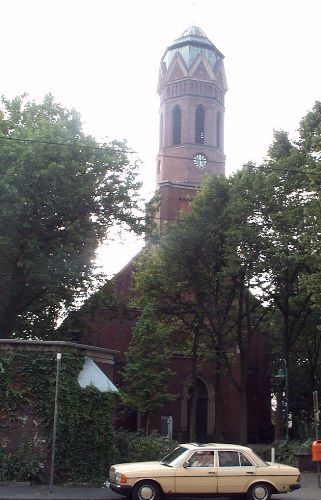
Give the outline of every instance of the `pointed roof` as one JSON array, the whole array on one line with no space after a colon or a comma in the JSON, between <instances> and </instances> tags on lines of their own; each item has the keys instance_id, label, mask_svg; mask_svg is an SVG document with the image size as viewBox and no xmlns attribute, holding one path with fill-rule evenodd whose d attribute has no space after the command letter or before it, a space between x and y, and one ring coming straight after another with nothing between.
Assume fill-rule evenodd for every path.
<instances>
[{"instance_id":1,"label":"pointed roof","mask_svg":"<svg viewBox=\"0 0 321 500\"><path fill-rule=\"evenodd\" d=\"M204 55L213 71L218 61L224 59L223 55L208 38L204 31L200 28L196 26L191 26L184 30L181 36L172 43L166 50L162 58L162 62L166 64L166 69L168 69L176 53L179 53L188 69L192 66L196 59L200 54Z\"/></svg>"}]
</instances>

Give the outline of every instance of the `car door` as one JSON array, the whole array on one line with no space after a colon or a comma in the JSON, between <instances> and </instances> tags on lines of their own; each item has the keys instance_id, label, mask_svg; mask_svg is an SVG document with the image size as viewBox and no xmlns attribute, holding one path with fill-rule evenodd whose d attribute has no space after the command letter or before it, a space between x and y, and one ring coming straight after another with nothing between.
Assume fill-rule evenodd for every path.
<instances>
[{"instance_id":1,"label":"car door","mask_svg":"<svg viewBox=\"0 0 321 500\"><path fill-rule=\"evenodd\" d=\"M218 456L218 469L217 473L218 489L218 493L246 493L253 476L255 475L256 468L246 455L241 452L232 450L221 450L217 452Z\"/></svg>"},{"instance_id":2,"label":"car door","mask_svg":"<svg viewBox=\"0 0 321 500\"><path fill-rule=\"evenodd\" d=\"M178 468L176 475L175 493L180 494L212 494L217 492L217 467L214 467L214 451L208 451L196 451L183 466Z\"/></svg>"}]
</instances>

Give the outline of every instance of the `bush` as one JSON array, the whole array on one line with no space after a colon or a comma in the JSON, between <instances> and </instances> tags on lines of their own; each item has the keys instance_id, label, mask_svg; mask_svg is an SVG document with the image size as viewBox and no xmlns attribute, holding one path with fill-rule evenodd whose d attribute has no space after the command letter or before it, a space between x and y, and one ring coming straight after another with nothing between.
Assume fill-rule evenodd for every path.
<instances>
[{"instance_id":1,"label":"bush","mask_svg":"<svg viewBox=\"0 0 321 500\"><path fill-rule=\"evenodd\" d=\"M0 482L13 481L28 481L38 483L43 483L45 480L44 463L46 459L46 448L42 449L39 454L39 448L36 449L31 441L26 443L22 443L20 447L13 452L6 454L1 451L0 458Z\"/></svg>"},{"instance_id":2,"label":"bush","mask_svg":"<svg viewBox=\"0 0 321 500\"><path fill-rule=\"evenodd\" d=\"M295 466L295 454L303 447L311 447L312 440L308 440L303 442L301 441L291 441L287 444L284 440L279 442L274 445L275 449L275 458L276 462L285 464Z\"/></svg>"},{"instance_id":3,"label":"bush","mask_svg":"<svg viewBox=\"0 0 321 500\"><path fill-rule=\"evenodd\" d=\"M178 444L176 441L162 436L154 432L147 436L141 433L136 433L124 431L118 431L115 436L115 446L116 450L114 463L134 462L154 460L159 460L175 448Z\"/></svg>"}]
</instances>

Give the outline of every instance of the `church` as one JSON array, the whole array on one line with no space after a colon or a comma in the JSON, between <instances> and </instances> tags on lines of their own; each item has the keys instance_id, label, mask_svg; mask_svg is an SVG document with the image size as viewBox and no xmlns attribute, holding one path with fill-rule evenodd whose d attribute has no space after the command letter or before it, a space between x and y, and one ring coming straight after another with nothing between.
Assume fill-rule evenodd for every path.
<instances>
[{"instance_id":1,"label":"church","mask_svg":"<svg viewBox=\"0 0 321 500\"><path fill-rule=\"evenodd\" d=\"M223 55L199 27L193 26L185 30L181 36L168 46L160 62L157 90L160 98L159 129L159 148L156 165L156 189L158 202L154 221L160 226L174 224L181 211L189 210L189 202L196 195L204 176L214 174L225 175L224 134L224 100L227 87ZM91 314L90 303L83 309L81 326L77 340L89 345L114 350L114 368L113 381L116 386L121 387L121 372L125 364L135 318L101 303L95 314ZM235 442L240 442L240 395L227 377L222 383L221 396L223 403L224 420L220 435L216 435L215 424L216 415L213 370L207 365L198 377L197 436L198 441L216 440ZM247 434L249 443L269 441L271 422L268 346L268 337L263 334L257 334L249 353L248 392L247 396L248 410ZM170 367L176 372L169 384L172 393L179 397L165 404L152 419L151 429L185 442L188 438L189 408L192 360L174 355ZM130 291L135 265L135 258L112 279L116 294L123 301L130 297ZM121 426L136 430L136 417L120 422ZM235 369L237 378L238 365L236 361Z\"/></svg>"}]
</instances>

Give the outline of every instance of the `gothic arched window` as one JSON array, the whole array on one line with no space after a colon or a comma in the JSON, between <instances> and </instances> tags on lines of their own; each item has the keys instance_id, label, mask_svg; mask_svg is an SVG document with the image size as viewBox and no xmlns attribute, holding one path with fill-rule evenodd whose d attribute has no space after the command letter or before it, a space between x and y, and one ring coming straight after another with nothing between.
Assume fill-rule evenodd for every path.
<instances>
[{"instance_id":1,"label":"gothic arched window","mask_svg":"<svg viewBox=\"0 0 321 500\"><path fill-rule=\"evenodd\" d=\"M180 106L176 105L173 110L173 144L181 144L181 111Z\"/></svg>"},{"instance_id":2,"label":"gothic arched window","mask_svg":"<svg viewBox=\"0 0 321 500\"><path fill-rule=\"evenodd\" d=\"M221 118L221 114L222 113L218 112L216 118L216 145L217 149L220 149L221 147L221 125L222 127Z\"/></svg>"},{"instance_id":3,"label":"gothic arched window","mask_svg":"<svg viewBox=\"0 0 321 500\"><path fill-rule=\"evenodd\" d=\"M204 144L205 126L205 116L204 109L202 105L199 105L196 110L195 121L195 142L198 143Z\"/></svg>"}]
</instances>

